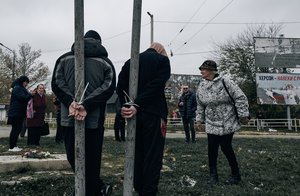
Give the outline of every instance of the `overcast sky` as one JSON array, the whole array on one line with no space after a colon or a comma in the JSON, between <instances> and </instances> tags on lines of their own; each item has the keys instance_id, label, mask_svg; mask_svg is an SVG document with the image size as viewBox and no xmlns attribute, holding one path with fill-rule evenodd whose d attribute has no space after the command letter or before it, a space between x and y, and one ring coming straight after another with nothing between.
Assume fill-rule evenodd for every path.
<instances>
[{"instance_id":1,"label":"overcast sky","mask_svg":"<svg viewBox=\"0 0 300 196\"><path fill-rule=\"evenodd\" d=\"M287 37L300 37L300 17L299 10L300 0L290 0L286 1L278 0L143 0L142 5L142 25L140 50L144 51L150 44L150 17L147 12L154 14L154 40L163 44L169 54L173 50L174 56L170 57L172 73L181 74L199 74L198 67L205 59L211 57L209 51L213 50L213 42L224 42L230 38L244 31L250 23L274 23L285 22L282 33ZM38 59L47 64L52 72L57 57L69 50L74 40L74 1L68 0L0 0L0 43L14 50L18 50L18 45L26 42L30 44L33 50L42 50L42 56ZM133 11L133 0L111 0L107 1L95 0L89 0L84 2L85 19L84 17L85 32L90 29L98 31L109 54L109 58L113 61L118 74L125 60L130 57L132 17Z\"/></svg>"}]
</instances>

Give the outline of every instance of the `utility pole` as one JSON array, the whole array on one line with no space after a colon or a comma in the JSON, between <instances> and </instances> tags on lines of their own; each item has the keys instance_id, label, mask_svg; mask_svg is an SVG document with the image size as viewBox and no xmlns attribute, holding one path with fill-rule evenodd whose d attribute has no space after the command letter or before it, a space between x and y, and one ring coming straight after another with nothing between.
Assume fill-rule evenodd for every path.
<instances>
[{"instance_id":1,"label":"utility pole","mask_svg":"<svg viewBox=\"0 0 300 196\"><path fill-rule=\"evenodd\" d=\"M84 5L83 0L74 0L75 6L74 5L75 11L75 52L75 89L76 95L75 99L77 102L80 100L81 96L84 92L85 81L84 74ZM85 196L86 192L85 181L85 121L79 121L75 120L75 196Z\"/></svg>"},{"instance_id":2,"label":"utility pole","mask_svg":"<svg viewBox=\"0 0 300 196\"><path fill-rule=\"evenodd\" d=\"M153 19L154 16L149 12L146 13L150 16L151 29L150 27L150 44L154 43L153 42L154 33L153 35L154 28Z\"/></svg>"},{"instance_id":3,"label":"utility pole","mask_svg":"<svg viewBox=\"0 0 300 196\"><path fill-rule=\"evenodd\" d=\"M131 52L130 70L129 91L129 95L134 101L137 95L138 80L139 64L139 52L140 42L141 20L141 16L142 0L134 0L133 11L132 33ZM127 131L126 145L125 164L125 168L123 188L123 196L133 196L133 187L134 165L135 145L136 123L136 115L134 117L128 120Z\"/></svg>"},{"instance_id":4,"label":"utility pole","mask_svg":"<svg viewBox=\"0 0 300 196\"><path fill-rule=\"evenodd\" d=\"M288 130L292 130L291 123L291 118L290 105L287 105L287 118L288 126ZM278 46L279 52L282 50L280 50L282 46L281 47L282 41L283 37L284 39L284 34L280 34L279 37L278 42ZM285 73L287 73L287 69L288 68L284 67L282 72ZM284 51L284 46L283 49Z\"/></svg>"},{"instance_id":5,"label":"utility pole","mask_svg":"<svg viewBox=\"0 0 300 196\"><path fill-rule=\"evenodd\" d=\"M15 74L16 64L15 66L16 56L15 51L4 45L5 44L0 43L0 45L8 50L13 53L13 57L12 68L12 81L16 80L15 79Z\"/></svg>"}]
</instances>

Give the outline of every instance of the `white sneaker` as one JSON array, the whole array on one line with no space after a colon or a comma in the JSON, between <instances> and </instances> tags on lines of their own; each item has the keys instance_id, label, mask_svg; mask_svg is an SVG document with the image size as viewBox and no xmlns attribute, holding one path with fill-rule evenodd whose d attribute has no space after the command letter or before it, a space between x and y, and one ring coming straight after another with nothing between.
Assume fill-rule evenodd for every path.
<instances>
[{"instance_id":1,"label":"white sneaker","mask_svg":"<svg viewBox=\"0 0 300 196\"><path fill-rule=\"evenodd\" d=\"M13 152L17 152L22 151L22 148L16 147L12 148L14 149L10 149L7 151Z\"/></svg>"}]
</instances>

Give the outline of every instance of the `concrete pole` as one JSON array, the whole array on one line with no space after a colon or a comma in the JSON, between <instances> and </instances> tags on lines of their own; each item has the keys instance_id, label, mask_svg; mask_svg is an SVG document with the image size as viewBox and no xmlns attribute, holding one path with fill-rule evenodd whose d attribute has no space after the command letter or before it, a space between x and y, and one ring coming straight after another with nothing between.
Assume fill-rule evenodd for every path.
<instances>
[{"instance_id":1,"label":"concrete pole","mask_svg":"<svg viewBox=\"0 0 300 196\"><path fill-rule=\"evenodd\" d=\"M75 0L75 7L74 5L75 11L75 45L74 49L75 53L75 92L79 92L76 94L75 101L79 101L84 90L85 85L84 70L84 11L84 5L83 0ZM85 196L86 191L85 182L85 121L79 121L75 120L75 196Z\"/></svg>"},{"instance_id":2,"label":"concrete pole","mask_svg":"<svg viewBox=\"0 0 300 196\"><path fill-rule=\"evenodd\" d=\"M287 105L287 115L288 125L288 129L289 131L292 130L291 123L291 116L290 107L291 106Z\"/></svg>"},{"instance_id":3,"label":"concrete pole","mask_svg":"<svg viewBox=\"0 0 300 196\"><path fill-rule=\"evenodd\" d=\"M154 24L153 17L154 17L153 14L152 14L149 12L146 13L150 16L151 29L150 27L150 44L152 44L153 43L154 33L153 34L154 30L154 26L153 22Z\"/></svg>"},{"instance_id":4,"label":"concrete pole","mask_svg":"<svg viewBox=\"0 0 300 196\"><path fill-rule=\"evenodd\" d=\"M130 72L129 89L129 95L134 101L138 93L137 92L138 83L139 61L140 38L141 24L141 16L142 0L134 0L133 11L132 35L131 52ZM136 124L136 116L132 117L134 118L128 120L127 131L126 145L125 164L125 168L123 188L123 196L133 196L133 187L134 165L135 146Z\"/></svg>"}]
</instances>

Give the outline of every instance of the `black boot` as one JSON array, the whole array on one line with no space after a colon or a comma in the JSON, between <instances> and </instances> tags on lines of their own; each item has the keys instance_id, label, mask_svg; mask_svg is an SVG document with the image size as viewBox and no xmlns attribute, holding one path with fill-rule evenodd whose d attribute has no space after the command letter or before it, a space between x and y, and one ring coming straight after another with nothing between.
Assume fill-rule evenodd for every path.
<instances>
[{"instance_id":1,"label":"black boot","mask_svg":"<svg viewBox=\"0 0 300 196\"><path fill-rule=\"evenodd\" d=\"M210 174L209 179L207 183L212 186L218 183L218 178L217 169L215 168L210 168Z\"/></svg>"},{"instance_id":2,"label":"black boot","mask_svg":"<svg viewBox=\"0 0 300 196\"><path fill-rule=\"evenodd\" d=\"M241 177L239 173L235 174L232 174L225 182L225 184L230 185L236 185L241 181Z\"/></svg>"}]
</instances>

